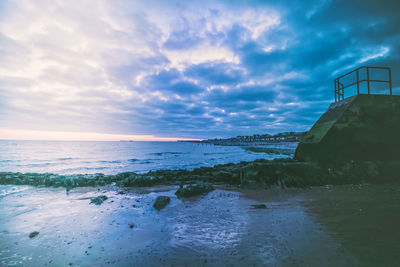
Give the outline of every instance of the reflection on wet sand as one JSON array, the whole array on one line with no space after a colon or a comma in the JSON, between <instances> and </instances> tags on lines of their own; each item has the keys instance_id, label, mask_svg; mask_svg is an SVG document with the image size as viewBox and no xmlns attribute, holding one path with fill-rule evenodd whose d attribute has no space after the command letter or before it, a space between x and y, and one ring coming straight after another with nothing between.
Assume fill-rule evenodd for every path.
<instances>
[{"instance_id":1,"label":"reflection on wet sand","mask_svg":"<svg viewBox=\"0 0 400 267\"><path fill-rule=\"evenodd\" d=\"M247 265L264 266L351 266L363 259L345 242L347 237L332 222L335 218L323 212L328 202L326 188L275 190L242 190L221 187L205 196L183 200L178 200L174 194L177 186L169 186L135 189L122 193L120 188L109 187L100 189L88 188L73 189L67 195L64 189L38 188L26 186L2 186L1 191L6 192L0 196L0 265L102 265L111 264L121 266L127 265L148 266L172 265L210 266L227 265L240 266ZM155 199L159 195L169 196L172 200L163 210L157 211L152 206ZM90 204L90 198L105 194L109 198L100 205ZM253 204L266 204L267 209L255 209ZM40 232L37 236L29 239L29 234L34 231ZM347 191L338 189L342 196Z\"/></svg>"}]
</instances>

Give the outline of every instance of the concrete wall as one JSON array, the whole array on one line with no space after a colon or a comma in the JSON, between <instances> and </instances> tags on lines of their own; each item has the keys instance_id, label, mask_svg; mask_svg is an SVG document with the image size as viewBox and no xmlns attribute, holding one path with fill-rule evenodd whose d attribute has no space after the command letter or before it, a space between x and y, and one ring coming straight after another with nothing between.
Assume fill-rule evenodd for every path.
<instances>
[{"instance_id":1,"label":"concrete wall","mask_svg":"<svg viewBox=\"0 0 400 267\"><path fill-rule=\"evenodd\" d=\"M356 95L338 103L332 104L304 137L297 149L294 157L299 160L327 162L338 162L352 160L396 160L400 159L400 96L376 95Z\"/></svg>"}]
</instances>

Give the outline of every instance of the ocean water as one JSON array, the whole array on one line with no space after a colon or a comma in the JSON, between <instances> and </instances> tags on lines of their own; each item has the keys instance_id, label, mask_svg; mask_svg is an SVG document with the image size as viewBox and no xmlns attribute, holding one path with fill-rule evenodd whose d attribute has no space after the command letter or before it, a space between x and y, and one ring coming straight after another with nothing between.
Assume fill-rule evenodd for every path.
<instances>
[{"instance_id":1,"label":"ocean water","mask_svg":"<svg viewBox=\"0 0 400 267\"><path fill-rule=\"evenodd\" d=\"M278 143L267 145L254 149L250 147L228 146L217 146L210 144L206 144L186 142L125 142L65 141L12 141L0 140L0 172L45 173L68 174L92 174L96 173L115 174L128 171L142 173L152 170L169 169L186 169L190 170L199 167L230 163L237 163L243 161L252 161L258 159L269 159L291 157L298 143ZM262 152L264 148L266 152Z\"/></svg>"}]
</instances>

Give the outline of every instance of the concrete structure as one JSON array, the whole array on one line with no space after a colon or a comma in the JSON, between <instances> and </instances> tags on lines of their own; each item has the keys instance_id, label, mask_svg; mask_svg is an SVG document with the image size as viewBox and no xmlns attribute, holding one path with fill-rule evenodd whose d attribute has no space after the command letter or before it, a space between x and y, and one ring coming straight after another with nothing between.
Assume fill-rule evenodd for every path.
<instances>
[{"instance_id":1,"label":"concrete structure","mask_svg":"<svg viewBox=\"0 0 400 267\"><path fill-rule=\"evenodd\" d=\"M400 160L400 96L388 95L364 95L360 94L345 99L339 102L331 104L328 109L320 118L303 138L298 147L295 154L295 158L299 160L326 162L343 162L351 160Z\"/></svg>"}]
</instances>

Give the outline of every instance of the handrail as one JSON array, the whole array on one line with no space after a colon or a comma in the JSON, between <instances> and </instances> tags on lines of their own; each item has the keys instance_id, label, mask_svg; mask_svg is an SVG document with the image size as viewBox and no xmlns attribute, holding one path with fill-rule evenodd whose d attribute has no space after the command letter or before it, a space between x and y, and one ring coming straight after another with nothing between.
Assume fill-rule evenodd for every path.
<instances>
[{"instance_id":1,"label":"handrail","mask_svg":"<svg viewBox=\"0 0 400 267\"><path fill-rule=\"evenodd\" d=\"M366 66L362 66L358 68L338 77L334 79L335 87L335 102L339 102L343 100L344 98L344 89L352 86L357 85L357 95L361 94L360 93L360 83L365 82L367 82L368 94L372 94L371 93L370 87L371 83L388 83L389 85L389 94L392 95L392 87L391 72L391 68L387 67L378 67ZM375 70L373 69L377 69L386 70L388 73L388 80L384 80L370 79L370 70ZM347 85L342 84L339 80L353 73L356 72L356 81ZM362 69L366 69L366 73L367 77L368 78L359 80L359 71Z\"/></svg>"}]
</instances>

